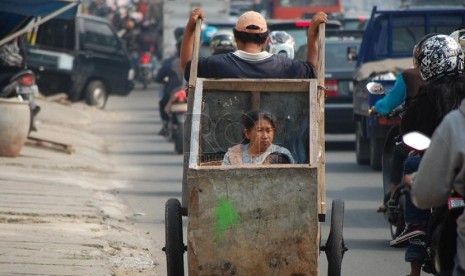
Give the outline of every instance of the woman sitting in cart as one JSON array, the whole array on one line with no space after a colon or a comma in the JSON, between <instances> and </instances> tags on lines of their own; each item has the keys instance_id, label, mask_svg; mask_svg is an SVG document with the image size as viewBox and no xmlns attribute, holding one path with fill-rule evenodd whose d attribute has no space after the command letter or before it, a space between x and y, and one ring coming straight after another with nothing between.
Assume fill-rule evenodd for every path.
<instances>
[{"instance_id":1,"label":"woman sitting in cart","mask_svg":"<svg viewBox=\"0 0 465 276\"><path fill-rule=\"evenodd\" d=\"M264 162L271 153L279 153L283 154L288 158L290 163L295 163L291 153L285 148L273 144L276 128L274 116L268 112L264 111L252 111L242 116L242 123L244 127L243 134L244 138L243 143L230 148L228 150L223 159L223 165L233 165L256 164L263 164Z\"/></svg>"}]
</instances>

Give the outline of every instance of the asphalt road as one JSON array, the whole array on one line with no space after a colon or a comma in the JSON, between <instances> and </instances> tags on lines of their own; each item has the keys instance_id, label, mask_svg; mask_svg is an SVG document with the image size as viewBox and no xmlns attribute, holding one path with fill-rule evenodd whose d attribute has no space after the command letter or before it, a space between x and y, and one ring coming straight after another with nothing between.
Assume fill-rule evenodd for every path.
<instances>
[{"instance_id":1,"label":"asphalt road","mask_svg":"<svg viewBox=\"0 0 465 276\"><path fill-rule=\"evenodd\" d=\"M165 257L161 249L164 245L164 205L167 199L173 197L181 199L182 156L175 154L173 145L157 134L161 126L158 111L158 89L153 85L146 91L137 89L127 97L110 97L106 109L112 116L110 121L102 122L99 132L112 145L107 149L115 165L119 167L120 177L130 188L113 190L134 212L130 220L154 241L148 246L157 264L157 273L165 276ZM390 233L387 222L375 210L382 200L381 173L372 171L369 167L356 165L352 136L345 136L352 140L327 143L326 160L326 187L328 207L326 222L322 223L322 243L326 241L329 233L331 200L337 198L343 199L345 203L344 236L345 243L349 250L345 255L342 263L343 275L347 276L374 275L406 275L409 271L409 265L404 260L404 249L389 248ZM327 262L323 251L320 256L321 275L326 275ZM184 217L184 228L188 220Z\"/></svg>"}]
</instances>

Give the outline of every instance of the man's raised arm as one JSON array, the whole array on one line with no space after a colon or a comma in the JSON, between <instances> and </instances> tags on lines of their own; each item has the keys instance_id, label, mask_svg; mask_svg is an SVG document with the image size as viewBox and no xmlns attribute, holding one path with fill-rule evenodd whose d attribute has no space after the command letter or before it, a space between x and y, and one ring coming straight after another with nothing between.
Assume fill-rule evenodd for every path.
<instances>
[{"instance_id":1,"label":"man's raised arm","mask_svg":"<svg viewBox=\"0 0 465 276\"><path fill-rule=\"evenodd\" d=\"M318 12L312 17L310 25L308 29L307 40L307 62L311 64L316 72L318 72L318 36L319 24L327 22L327 15L323 12Z\"/></svg>"},{"instance_id":2,"label":"man's raised arm","mask_svg":"<svg viewBox=\"0 0 465 276\"><path fill-rule=\"evenodd\" d=\"M204 19L204 11L200 8L195 8L192 12L188 22L186 26L182 41L181 49L180 54L180 58L181 68L184 74L186 66L192 59L193 55L194 41L195 29L196 23L199 18Z\"/></svg>"}]
</instances>

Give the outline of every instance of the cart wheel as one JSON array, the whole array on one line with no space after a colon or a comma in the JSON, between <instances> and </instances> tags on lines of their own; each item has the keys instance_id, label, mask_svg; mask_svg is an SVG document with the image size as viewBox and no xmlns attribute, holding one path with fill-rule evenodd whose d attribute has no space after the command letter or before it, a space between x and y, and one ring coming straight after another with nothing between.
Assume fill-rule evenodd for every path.
<instances>
[{"instance_id":1,"label":"cart wheel","mask_svg":"<svg viewBox=\"0 0 465 276\"><path fill-rule=\"evenodd\" d=\"M343 228L344 206L344 201L340 200L335 200L332 202L331 219L331 223L329 236L325 246L325 252L327 257L328 263L328 276L341 276L341 267L342 259L344 254L347 249L345 246L343 238Z\"/></svg>"},{"instance_id":2,"label":"cart wheel","mask_svg":"<svg viewBox=\"0 0 465 276\"><path fill-rule=\"evenodd\" d=\"M182 215L181 206L180 201L174 198L170 198L165 205L165 238L166 238L164 250L166 254L167 262L167 276L175 276L184 275L184 271L183 256L185 249L183 242Z\"/></svg>"}]
</instances>

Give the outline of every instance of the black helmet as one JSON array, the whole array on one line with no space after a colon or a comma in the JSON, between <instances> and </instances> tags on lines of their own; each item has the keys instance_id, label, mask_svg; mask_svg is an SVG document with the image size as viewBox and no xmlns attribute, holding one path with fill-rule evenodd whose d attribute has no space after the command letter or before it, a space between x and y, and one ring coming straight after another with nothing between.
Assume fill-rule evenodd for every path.
<instances>
[{"instance_id":1,"label":"black helmet","mask_svg":"<svg viewBox=\"0 0 465 276\"><path fill-rule=\"evenodd\" d=\"M224 53L233 52L238 49L235 42L233 33L229 31L218 31L213 37L210 43L210 48L212 56L213 55Z\"/></svg>"},{"instance_id":2,"label":"black helmet","mask_svg":"<svg viewBox=\"0 0 465 276\"><path fill-rule=\"evenodd\" d=\"M448 75L456 75L463 72L464 66L464 55L460 46L453 38L447 35L434 34L432 35L428 35L421 39L419 43L414 47L413 58L414 66L419 68L422 78L427 81L438 79Z\"/></svg>"},{"instance_id":3,"label":"black helmet","mask_svg":"<svg viewBox=\"0 0 465 276\"><path fill-rule=\"evenodd\" d=\"M174 32L174 36L176 41L180 40L184 34L185 29L183 28L185 27L179 27L175 28Z\"/></svg>"}]
</instances>

